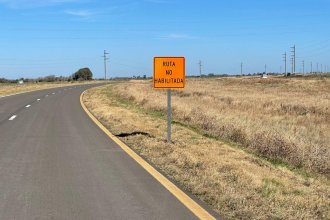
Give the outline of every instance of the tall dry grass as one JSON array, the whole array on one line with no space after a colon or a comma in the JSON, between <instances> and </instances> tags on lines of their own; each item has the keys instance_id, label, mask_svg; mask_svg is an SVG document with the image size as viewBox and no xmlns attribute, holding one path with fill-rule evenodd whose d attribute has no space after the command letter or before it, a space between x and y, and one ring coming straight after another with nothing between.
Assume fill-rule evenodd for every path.
<instances>
[{"instance_id":1,"label":"tall dry grass","mask_svg":"<svg viewBox=\"0 0 330 220\"><path fill-rule=\"evenodd\" d=\"M274 160L282 161L296 167L302 167L330 176L330 79L297 79L275 78L266 79L252 78L213 78L211 79L188 79L186 89L174 91L172 99L173 113L174 120L199 129L203 132L214 137L234 142L258 154ZM118 84L113 87L113 91L116 95L140 105L144 108L165 113L166 109L166 91L152 89L150 81L131 81Z\"/></svg>"}]
</instances>

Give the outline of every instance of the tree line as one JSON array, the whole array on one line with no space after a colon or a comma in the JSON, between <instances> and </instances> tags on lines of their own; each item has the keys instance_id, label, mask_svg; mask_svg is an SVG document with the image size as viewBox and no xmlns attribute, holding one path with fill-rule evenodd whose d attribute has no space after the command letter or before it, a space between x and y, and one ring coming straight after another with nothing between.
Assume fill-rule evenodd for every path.
<instances>
[{"instance_id":1,"label":"tree line","mask_svg":"<svg viewBox=\"0 0 330 220\"><path fill-rule=\"evenodd\" d=\"M67 82L74 81L80 81L93 80L93 75L92 71L89 68L85 67L87 68L82 68L77 71L68 77L62 76L49 75L44 77L39 77L35 79L29 78L21 78L14 80L12 80L4 78L0 78L0 83L16 83L20 81L27 82L60 82L69 81Z\"/></svg>"}]
</instances>

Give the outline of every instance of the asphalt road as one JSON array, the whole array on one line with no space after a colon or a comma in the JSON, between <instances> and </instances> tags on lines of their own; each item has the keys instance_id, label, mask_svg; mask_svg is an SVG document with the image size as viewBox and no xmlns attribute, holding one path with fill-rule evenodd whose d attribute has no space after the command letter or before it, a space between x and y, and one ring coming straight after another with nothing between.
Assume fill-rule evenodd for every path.
<instances>
[{"instance_id":1,"label":"asphalt road","mask_svg":"<svg viewBox=\"0 0 330 220\"><path fill-rule=\"evenodd\" d=\"M180 202L101 131L88 117L81 107L79 99L81 93L92 85L83 85L74 87L59 88L33 92L8 97L0 98L0 219L7 220L17 219L35 220L58 219L78 220L119 219L197 219L194 215Z\"/></svg>"}]
</instances>

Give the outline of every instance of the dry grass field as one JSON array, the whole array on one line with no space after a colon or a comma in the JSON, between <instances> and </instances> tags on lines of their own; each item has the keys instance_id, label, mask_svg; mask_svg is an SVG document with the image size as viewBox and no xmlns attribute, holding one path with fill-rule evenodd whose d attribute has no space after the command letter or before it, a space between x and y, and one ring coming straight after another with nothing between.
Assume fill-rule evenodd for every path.
<instances>
[{"instance_id":1,"label":"dry grass field","mask_svg":"<svg viewBox=\"0 0 330 220\"><path fill-rule=\"evenodd\" d=\"M151 81L132 81L116 82L111 85L89 90L84 97L84 102L94 115L115 134L180 185L207 203L228 219L330 219L330 182L329 178L330 126L330 79L293 79L275 78L266 80L254 78L213 78L211 79L188 79L186 89L173 91L173 144L166 144L166 91L152 89Z\"/></svg>"},{"instance_id":2,"label":"dry grass field","mask_svg":"<svg viewBox=\"0 0 330 220\"><path fill-rule=\"evenodd\" d=\"M12 83L0 83L0 97L2 96L19 93L25 92L34 91L42 89L52 88L66 86L77 85L86 82L76 82L72 83L66 82L56 82L52 83L26 83L21 85ZM92 83L97 83L97 81L96 81ZM90 83L92 82L87 82Z\"/></svg>"},{"instance_id":3,"label":"dry grass field","mask_svg":"<svg viewBox=\"0 0 330 220\"><path fill-rule=\"evenodd\" d=\"M213 137L230 141L238 144L268 158L285 162L296 167L303 167L323 174L330 175L330 79L293 79L275 78L271 79L247 78L220 78L218 79L201 79L189 80L185 90L174 91L173 98L173 113L175 121L191 126ZM135 102L144 108L166 113L166 92L152 89L150 82L131 82L115 86L113 90L116 95Z\"/></svg>"}]
</instances>

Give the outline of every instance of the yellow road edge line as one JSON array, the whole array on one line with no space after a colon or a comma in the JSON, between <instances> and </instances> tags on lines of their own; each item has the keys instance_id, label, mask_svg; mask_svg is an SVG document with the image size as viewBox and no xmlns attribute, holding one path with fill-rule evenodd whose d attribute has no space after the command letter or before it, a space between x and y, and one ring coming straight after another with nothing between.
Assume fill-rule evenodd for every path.
<instances>
[{"instance_id":1,"label":"yellow road edge line","mask_svg":"<svg viewBox=\"0 0 330 220\"><path fill-rule=\"evenodd\" d=\"M184 205L194 214L200 219L217 219L214 217L191 198L174 184L152 166L140 156L118 138L114 135L94 116L87 108L83 102L83 97L87 90L81 94L80 98L80 102L82 107L86 113L99 128L111 139L117 144L132 158L150 174L160 183L171 193Z\"/></svg>"}]
</instances>

